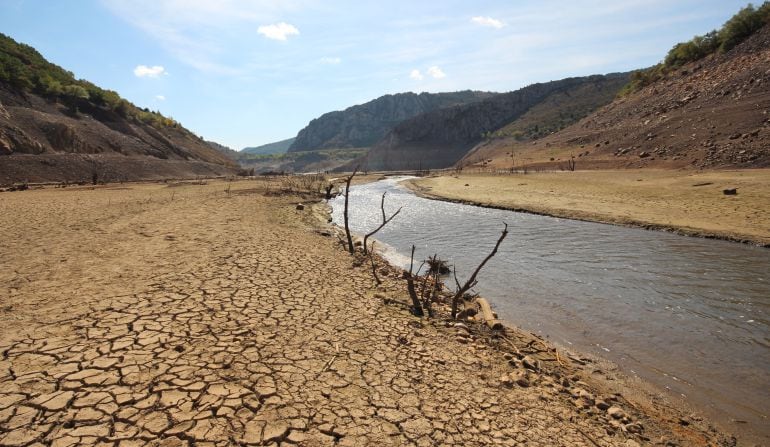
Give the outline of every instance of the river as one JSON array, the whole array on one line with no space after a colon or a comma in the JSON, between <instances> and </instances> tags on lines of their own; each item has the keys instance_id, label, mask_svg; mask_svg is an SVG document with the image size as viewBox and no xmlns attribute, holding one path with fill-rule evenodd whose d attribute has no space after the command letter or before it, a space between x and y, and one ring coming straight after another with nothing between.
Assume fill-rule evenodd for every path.
<instances>
[{"instance_id":1,"label":"river","mask_svg":"<svg viewBox=\"0 0 770 447\"><path fill-rule=\"evenodd\" d=\"M455 267L462 282L491 250L506 221L510 232L496 257L481 272L476 290L489 300L502 319L574 351L590 353L613 361L628 375L641 377L703 412L729 429L770 445L770 250L738 243L681 236L675 234L471 206L421 198L398 184L400 177L350 188L351 231L364 235L381 222L380 199L385 191L387 215L403 206L401 213L375 236L390 262L408 267L410 245L416 244L415 259L422 260L435 253ZM342 226L343 196L331 200L334 222Z\"/></svg>"}]
</instances>

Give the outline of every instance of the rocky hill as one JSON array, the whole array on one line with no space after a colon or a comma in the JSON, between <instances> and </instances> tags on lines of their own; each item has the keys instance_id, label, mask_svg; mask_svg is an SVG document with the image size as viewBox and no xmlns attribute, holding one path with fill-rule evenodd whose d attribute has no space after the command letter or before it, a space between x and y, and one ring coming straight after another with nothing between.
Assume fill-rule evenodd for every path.
<instances>
[{"instance_id":1,"label":"rocky hill","mask_svg":"<svg viewBox=\"0 0 770 447\"><path fill-rule=\"evenodd\" d=\"M102 89L87 81L76 79L73 74L45 60L36 50L0 34L0 183L63 181L71 182L132 180L229 174L234 171L236 164L175 121L155 112L138 108L112 91Z\"/></svg>"},{"instance_id":2,"label":"rocky hill","mask_svg":"<svg viewBox=\"0 0 770 447\"><path fill-rule=\"evenodd\" d=\"M498 95L478 102L446 108L416 116L399 124L390 132L363 158L355 161L349 165L358 164L376 170L441 168L450 166L459 160L478 143L499 133L517 130L517 125L527 130L527 124L535 121L525 119L528 115L540 118L545 127L559 127L576 120L582 115L610 101L628 80L628 74L611 74L606 76L598 75L534 84L516 91ZM517 124L518 119L524 120Z\"/></svg>"},{"instance_id":3,"label":"rocky hill","mask_svg":"<svg viewBox=\"0 0 770 447\"><path fill-rule=\"evenodd\" d=\"M770 48L770 25L759 26L739 39L725 32L735 20L744 18L746 10L742 10L721 29L675 46L662 64L635 74L625 93L611 103L570 127L532 143L525 143L510 137L477 147L461 161L460 165L510 166L510 154L516 154L519 160L527 160L531 166L556 169L573 156L578 160L577 168L630 168L647 167L670 168L738 168L770 166ZM692 45L707 46L711 49L696 53L688 50ZM770 6L766 3L764 7L770 19ZM740 30L752 29L741 24ZM731 42L727 50L723 42Z\"/></svg>"},{"instance_id":4,"label":"rocky hill","mask_svg":"<svg viewBox=\"0 0 770 447\"><path fill-rule=\"evenodd\" d=\"M403 93L392 95L386 95L364 104L354 106L344 110L327 113L312 121L300 131L288 151L293 152L325 149L356 148L369 147L376 143L400 122L424 113L462 104L477 102L494 96L494 93L473 91L461 91L448 93Z\"/></svg>"}]
</instances>

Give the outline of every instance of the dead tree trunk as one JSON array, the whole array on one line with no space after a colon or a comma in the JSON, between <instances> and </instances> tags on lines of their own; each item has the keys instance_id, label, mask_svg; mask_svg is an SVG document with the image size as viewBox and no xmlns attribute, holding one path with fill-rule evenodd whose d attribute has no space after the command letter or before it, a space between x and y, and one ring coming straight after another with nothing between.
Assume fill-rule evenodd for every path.
<instances>
[{"instance_id":1,"label":"dead tree trunk","mask_svg":"<svg viewBox=\"0 0 770 447\"><path fill-rule=\"evenodd\" d=\"M414 283L413 266L415 246L412 246L411 254L410 269L408 273L407 280L407 287L412 303L413 311L414 315L419 317L423 317L424 315L423 309L420 301L417 295Z\"/></svg>"},{"instance_id":2,"label":"dead tree trunk","mask_svg":"<svg viewBox=\"0 0 770 447\"><path fill-rule=\"evenodd\" d=\"M348 209L349 207L349 198L350 184L353 178L357 174L358 167L356 167L353 172L346 180L345 198L344 213L344 223L347 240L348 250L350 254L354 254L355 251L349 227Z\"/></svg>"},{"instance_id":3,"label":"dead tree trunk","mask_svg":"<svg viewBox=\"0 0 770 447\"><path fill-rule=\"evenodd\" d=\"M375 247L374 249L375 242L373 242L371 251L369 252L369 256L371 264L372 273L378 287L382 283L376 271L376 266L374 261Z\"/></svg>"},{"instance_id":4,"label":"dead tree trunk","mask_svg":"<svg viewBox=\"0 0 770 447\"><path fill-rule=\"evenodd\" d=\"M325 189L325 198L326 200L330 200L332 198L332 194L331 193L334 186L334 185L330 183Z\"/></svg>"},{"instance_id":5,"label":"dead tree trunk","mask_svg":"<svg viewBox=\"0 0 770 447\"><path fill-rule=\"evenodd\" d=\"M386 218L384 207L386 192L383 192L381 203L382 220L382 224L378 226L375 230L365 235L363 242L363 247L365 255L367 252L367 242L368 238L372 236L382 229L383 227L399 214L402 208L401 207L394 213L388 218Z\"/></svg>"},{"instance_id":6,"label":"dead tree trunk","mask_svg":"<svg viewBox=\"0 0 770 447\"><path fill-rule=\"evenodd\" d=\"M504 223L505 227L493 250L481 263L476 269L468 280L463 286L459 286L459 282L456 281L458 289L451 302L451 315L452 319L456 319L459 304L464 294L476 284L476 277L485 264L496 254L499 247L502 242L508 234L507 228L507 224Z\"/></svg>"}]
</instances>

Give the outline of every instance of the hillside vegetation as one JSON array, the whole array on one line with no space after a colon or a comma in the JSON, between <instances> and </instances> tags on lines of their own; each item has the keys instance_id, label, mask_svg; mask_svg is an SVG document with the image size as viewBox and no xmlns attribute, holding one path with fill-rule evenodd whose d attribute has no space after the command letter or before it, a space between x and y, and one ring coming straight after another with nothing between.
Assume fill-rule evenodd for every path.
<instances>
[{"instance_id":1,"label":"hillside vegetation","mask_svg":"<svg viewBox=\"0 0 770 447\"><path fill-rule=\"evenodd\" d=\"M493 168L512 168L512 154L519 167L525 162L531 167L548 169L563 168L567 160L576 159L578 169L601 168L757 168L770 166L770 115L770 24L757 29L752 25L744 29L753 31L738 44L734 37L720 42L733 42L723 50L721 46L710 54L673 69L656 71L658 78L643 86L639 85L637 75L623 95L575 124L556 133L526 144L513 138L500 139L479 147L465 156L460 165ZM750 7L742 10L715 35L734 36L733 32L725 34L725 29L733 29L736 23L753 23L769 7L765 4L759 8Z\"/></svg>"},{"instance_id":2,"label":"hillside vegetation","mask_svg":"<svg viewBox=\"0 0 770 447\"><path fill-rule=\"evenodd\" d=\"M637 91L641 88L661 79L667 74L689 63L697 61L716 53L726 53L741 43L770 22L770 2L765 1L761 6L756 7L751 4L742 9L727 21L721 28L702 35L695 36L689 41L676 44L668 53L663 62L644 70L633 72L631 81L621 93L626 94Z\"/></svg>"},{"instance_id":3,"label":"hillside vegetation","mask_svg":"<svg viewBox=\"0 0 770 447\"><path fill-rule=\"evenodd\" d=\"M17 42L0 32L0 81L22 92L30 92L50 100L63 103L73 112L78 111L79 106L98 106L115 112L122 117L159 127L180 127L176 121L157 112L139 108L123 98L116 92L101 88L88 81L75 78L73 73L47 61L42 55L31 46Z\"/></svg>"},{"instance_id":4,"label":"hillside vegetation","mask_svg":"<svg viewBox=\"0 0 770 447\"><path fill-rule=\"evenodd\" d=\"M8 36L0 35L0 184L31 181L91 181L97 178L101 181L129 180L206 175L221 175L233 172L237 164L169 117L134 105L113 91L103 89L86 80L76 79L72 73L48 61L32 47L16 42Z\"/></svg>"}]
</instances>

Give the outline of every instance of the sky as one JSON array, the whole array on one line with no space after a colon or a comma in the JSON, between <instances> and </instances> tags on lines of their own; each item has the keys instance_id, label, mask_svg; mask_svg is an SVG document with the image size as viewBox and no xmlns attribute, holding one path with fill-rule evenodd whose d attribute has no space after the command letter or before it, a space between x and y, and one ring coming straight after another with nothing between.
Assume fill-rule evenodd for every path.
<instances>
[{"instance_id":1,"label":"sky","mask_svg":"<svg viewBox=\"0 0 770 447\"><path fill-rule=\"evenodd\" d=\"M219 0L0 0L0 32L36 48L49 60L102 87L112 89L135 104L169 115L197 134L236 149L291 138L312 119L332 110L341 110L391 93L455 91L459 90L510 91L535 83L577 76L633 70L658 63L674 44L717 28L748 2L740 0L541 0L453 1Z\"/></svg>"}]
</instances>

